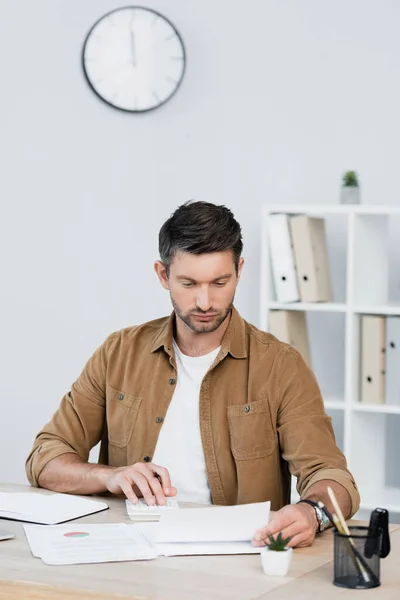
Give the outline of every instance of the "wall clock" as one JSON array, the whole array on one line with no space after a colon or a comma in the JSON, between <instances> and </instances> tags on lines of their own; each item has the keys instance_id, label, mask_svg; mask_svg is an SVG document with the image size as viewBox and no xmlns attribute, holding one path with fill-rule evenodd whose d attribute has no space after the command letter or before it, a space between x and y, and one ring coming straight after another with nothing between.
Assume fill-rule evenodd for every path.
<instances>
[{"instance_id":1,"label":"wall clock","mask_svg":"<svg viewBox=\"0 0 400 600\"><path fill-rule=\"evenodd\" d=\"M152 110L166 103L175 93L179 87L184 75L186 64L185 48L181 37L174 25L165 17L152 9L138 6L127 6L109 12L103 16L92 26L85 40L82 53L82 64L85 77L92 90L105 102L115 108L130 112L144 112Z\"/></svg>"}]
</instances>

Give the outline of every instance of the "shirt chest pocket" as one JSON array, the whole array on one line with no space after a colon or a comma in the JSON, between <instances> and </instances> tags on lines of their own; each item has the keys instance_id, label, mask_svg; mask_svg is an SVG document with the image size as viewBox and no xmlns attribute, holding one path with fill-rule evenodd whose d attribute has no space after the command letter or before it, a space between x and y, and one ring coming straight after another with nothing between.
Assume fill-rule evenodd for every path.
<instances>
[{"instance_id":1,"label":"shirt chest pocket","mask_svg":"<svg viewBox=\"0 0 400 600\"><path fill-rule=\"evenodd\" d=\"M116 447L123 448L129 444L137 418L142 398L127 394L123 391L117 390L107 385L106 392L106 403L107 419L108 437L109 443Z\"/></svg>"},{"instance_id":2,"label":"shirt chest pocket","mask_svg":"<svg viewBox=\"0 0 400 600\"><path fill-rule=\"evenodd\" d=\"M227 408L227 414L231 447L232 453L236 460L250 460L265 457L273 453L275 446L275 437L271 422L268 405L265 401L261 400L242 405L234 405Z\"/></svg>"}]
</instances>

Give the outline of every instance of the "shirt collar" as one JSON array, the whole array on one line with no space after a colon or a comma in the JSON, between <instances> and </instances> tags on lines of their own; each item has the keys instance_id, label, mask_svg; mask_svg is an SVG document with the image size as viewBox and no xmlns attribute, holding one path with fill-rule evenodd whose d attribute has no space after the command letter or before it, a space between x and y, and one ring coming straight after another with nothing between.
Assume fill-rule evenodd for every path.
<instances>
[{"instance_id":1,"label":"shirt collar","mask_svg":"<svg viewBox=\"0 0 400 600\"><path fill-rule=\"evenodd\" d=\"M176 313L172 312L168 319L163 319L161 324L156 331L154 340L150 350L152 353L158 350L163 347L166 352L171 356L173 351L173 337L175 318L175 314Z\"/></svg>"},{"instance_id":2,"label":"shirt collar","mask_svg":"<svg viewBox=\"0 0 400 600\"><path fill-rule=\"evenodd\" d=\"M241 317L236 309L233 306L228 327L221 342L222 350L225 354L229 353L233 357L239 359L247 357L247 352L245 334L245 322ZM151 348L151 352L155 352L162 347L166 353L171 356L173 352L173 338L175 318L175 314L173 311L168 319L163 321L156 332L154 340Z\"/></svg>"}]
</instances>

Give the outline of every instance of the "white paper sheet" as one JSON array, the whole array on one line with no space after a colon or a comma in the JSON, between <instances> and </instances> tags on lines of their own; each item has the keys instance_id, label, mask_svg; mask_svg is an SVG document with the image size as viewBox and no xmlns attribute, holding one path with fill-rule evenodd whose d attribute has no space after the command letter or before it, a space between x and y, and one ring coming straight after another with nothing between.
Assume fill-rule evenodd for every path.
<instances>
[{"instance_id":1,"label":"white paper sheet","mask_svg":"<svg viewBox=\"0 0 400 600\"><path fill-rule=\"evenodd\" d=\"M127 561L155 559L158 554L156 548L134 527L122 523L118 524L78 524L68 526L64 525L49 526L25 525L24 529L33 555L41 558L47 565L62 565Z\"/></svg>"},{"instance_id":2,"label":"white paper sheet","mask_svg":"<svg viewBox=\"0 0 400 600\"><path fill-rule=\"evenodd\" d=\"M252 547L251 541L257 529L266 525L269 520L270 502L224 507L214 507L173 511L163 513L158 523L138 523L133 526L143 533L152 543L156 544L159 555L171 556L178 555L217 554L236 554L259 553L261 549Z\"/></svg>"},{"instance_id":3,"label":"white paper sheet","mask_svg":"<svg viewBox=\"0 0 400 600\"><path fill-rule=\"evenodd\" d=\"M77 523L75 524L49 526L28 524L23 526L31 551L34 557L41 558L43 552L48 540L48 536L47 532L54 530L60 533L65 533L73 531L82 526ZM103 529L111 528L115 527L115 523L110 524L101 524ZM93 527L99 527L99 525L87 524L84 528L89 528L89 532Z\"/></svg>"},{"instance_id":4,"label":"white paper sheet","mask_svg":"<svg viewBox=\"0 0 400 600\"><path fill-rule=\"evenodd\" d=\"M157 530L156 543L180 542L228 542L251 541L256 530L266 525L269 519L270 502L218 507L196 508L162 513Z\"/></svg>"},{"instance_id":5,"label":"white paper sheet","mask_svg":"<svg viewBox=\"0 0 400 600\"><path fill-rule=\"evenodd\" d=\"M259 554L262 548L258 547L253 547L250 542L196 542L194 543L165 543L157 544L157 548L159 555L166 556L210 555L252 554Z\"/></svg>"},{"instance_id":6,"label":"white paper sheet","mask_svg":"<svg viewBox=\"0 0 400 600\"><path fill-rule=\"evenodd\" d=\"M52 525L64 522L107 509L108 505L105 503L68 494L61 494L55 493L51 494L33 493L0 493L0 517L41 524Z\"/></svg>"}]
</instances>

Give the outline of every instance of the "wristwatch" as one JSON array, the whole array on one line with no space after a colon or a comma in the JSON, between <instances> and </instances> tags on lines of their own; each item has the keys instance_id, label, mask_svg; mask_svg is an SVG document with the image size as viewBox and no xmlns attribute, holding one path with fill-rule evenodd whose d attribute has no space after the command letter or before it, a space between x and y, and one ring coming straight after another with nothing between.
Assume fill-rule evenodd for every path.
<instances>
[{"instance_id":1,"label":"wristwatch","mask_svg":"<svg viewBox=\"0 0 400 600\"><path fill-rule=\"evenodd\" d=\"M329 519L323 510L319 507L317 503L311 500L305 499L300 501L296 504L302 503L306 503L312 506L314 509L318 525L317 533L321 532L328 527L330 523Z\"/></svg>"}]
</instances>

